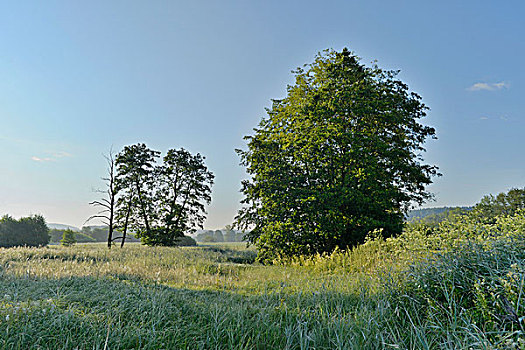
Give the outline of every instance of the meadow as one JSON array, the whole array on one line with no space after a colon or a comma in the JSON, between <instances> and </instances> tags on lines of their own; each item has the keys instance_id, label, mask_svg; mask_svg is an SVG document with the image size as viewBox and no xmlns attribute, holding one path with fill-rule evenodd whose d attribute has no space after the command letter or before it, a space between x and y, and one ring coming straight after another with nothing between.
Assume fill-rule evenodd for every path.
<instances>
[{"instance_id":1,"label":"meadow","mask_svg":"<svg viewBox=\"0 0 525 350\"><path fill-rule=\"evenodd\" d=\"M71 247L19 248L0 249L0 349L395 349L525 349L523 293L525 274L525 215L521 212L511 217L501 217L493 226L460 221L442 226L430 233L427 227L415 225L396 238L383 239L378 231L366 243L351 250L274 262L273 266L255 263L256 251L241 244L219 244L194 247L146 247L136 243L109 250L103 244L79 244Z\"/></svg>"}]
</instances>

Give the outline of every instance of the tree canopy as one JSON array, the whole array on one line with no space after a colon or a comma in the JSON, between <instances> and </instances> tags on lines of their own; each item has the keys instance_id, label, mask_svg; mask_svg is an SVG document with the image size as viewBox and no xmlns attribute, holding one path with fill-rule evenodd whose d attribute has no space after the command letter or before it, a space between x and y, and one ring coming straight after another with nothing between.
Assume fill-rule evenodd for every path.
<instances>
[{"instance_id":1,"label":"tree canopy","mask_svg":"<svg viewBox=\"0 0 525 350\"><path fill-rule=\"evenodd\" d=\"M117 228L125 235L129 227L135 232L135 236L141 239L143 243L150 245L177 245L184 233L193 233L196 227L201 229L206 216L205 205L211 203L211 187L213 183L214 176L207 168L204 163L205 158L198 153L194 155L182 148L168 150L161 164L156 163L161 153L150 149L144 144L135 144L124 148L116 157L116 179L118 191L118 197L116 201L116 216Z\"/></svg>"},{"instance_id":2,"label":"tree canopy","mask_svg":"<svg viewBox=\"0 0 525 350\"><path fill-rule=\"evenodd\" d=\"M48 227L42 215L35 215L21 218L17 220L7 215L0 218L0 247L29 246L44 246L48 244L50 239Z\"/></svg>"},{"instance_id":3,"label":"tree canopy","mask_svg":"<svg viewBox=\"0 0 525 350\"><path fill-rule=\"evenodd\" d=\"M483 197L474 207L473 214L485 223L495 223L498 216L513 215L520 209L525 209L525 188L522 189L518 188L513 188L508 191L500 193L495 196L490 194Z\"/></svg>"},{"instance_id":4,"label":"tree canopy","mask_svg":"<svg viewBox=\"0 0 525 350\"><path fill-rule=\"evenodd\" d=\"M426 189L433 176L438 175L437 167L423 163L422 155L425 139L435 137L435 129L417 122L426 115L427 108L419 95L410 91L407 85L396 78L398 71L385 71L376 66L368 67L361 64L356 56L345 49L340 52L328 50L318 55L314 62L295 71L295 84L288 86L286 98L274 101L252 136L246 136L248 150L237 150L251 178L242 182L243 206L236 219L240 227L251 230L246 237L259 248L259 260L269 260L275 257L331 251L336 247L345 248L362 242L369 231L382 228L384 236L399 234L402 230L404 214L412 203L421 204L432 196Z\"/></svg>"}]
</instances>

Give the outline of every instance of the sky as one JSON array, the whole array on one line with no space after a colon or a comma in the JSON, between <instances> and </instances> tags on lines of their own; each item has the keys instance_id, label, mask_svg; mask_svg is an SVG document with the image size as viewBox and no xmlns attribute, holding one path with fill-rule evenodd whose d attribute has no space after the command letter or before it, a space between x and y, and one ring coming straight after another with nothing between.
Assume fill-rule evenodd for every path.
<instances>
[{"instance_id":1,"label":"sky","mask_svg":"<svg viewBox=\"0 0 525 350\"><path fill-rule=\"evenodd\" d=\"M484 195L525 186L525 71L523 65L525 54L525 1L304 1L127 1L13 1L0 3L0 215L23 216L42 213L48 222L82 226L97 210L87 204L100 196L94 191L105 186L100 179L107 173L104 155L112 148L117 151L126 145L142 142L159 151L182 147L205 156L207 166L216 176L205 228L218 229L232 222L241 201L240 181L247 176L234 149L247 147L243 137L252 133L273 99L285 97L287 85L294 82L292 70L312 61L317 53L328 48L339 50L347 46L369 66L374 59L381 68L401 70L399 77L421 96L431 110L422 122L436 128L438 139L426 142L425 162L439 166L442 175L429 188L436 197L424 207L473 205Z\"/></svg>"}]
</instances>

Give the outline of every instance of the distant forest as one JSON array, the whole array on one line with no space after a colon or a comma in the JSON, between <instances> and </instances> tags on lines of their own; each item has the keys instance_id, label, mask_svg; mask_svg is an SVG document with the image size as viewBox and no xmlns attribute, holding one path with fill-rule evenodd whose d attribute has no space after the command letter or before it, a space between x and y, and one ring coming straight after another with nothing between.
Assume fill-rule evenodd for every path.
<instances>
[{"instance_id":1,"label":"distant forest","mask_svg":"<svg viewBox=\"0 0 525 350\"><path fill-rule=\"evenodd\" d=\"M206 243L221 242L243 242L245 233L227 228L223 230L208 230L197 234L195 238L198 242Z\"/></svg>"},{"instance_id":2,"label":"distant forest","mask_svg":"<svg viewBox=\"0 0 525 350\"><path fill-rule=\"evenodd\" d=\"M57 224L50 224L49 227L57 227L49 229L50 241L51 244L59 244L63 236L65 230L69 228L74 230L76 242L80 243L101 242L107 242L108 230L107 226L84 226L79 230L76 228L70 226ZM192 237L198 242L206 243L221 242L243 242L244 233L227 228L220 230L205 230ZM131 235L126 238L126 242L140 242L140 240Z\"/></svg>"},{"instance_id":3,"label":"distant forest","mask_svg":"<svg viewBox=\"0 0 525 350\"><path fill-rule=\"evenodd\" d=\"M78 231L74 230L76 242L80 243L101 242L107 242L108 230L107 226L84 226ZM50 242L52 244L58 244L62 238L66 228L62 229L57 228L53 228L49 230ZM128 236L126 239L127 242L141 242L133 236ZM59 225L51 225L54 226L61 226Z\"/></svg>"}]
</instances>

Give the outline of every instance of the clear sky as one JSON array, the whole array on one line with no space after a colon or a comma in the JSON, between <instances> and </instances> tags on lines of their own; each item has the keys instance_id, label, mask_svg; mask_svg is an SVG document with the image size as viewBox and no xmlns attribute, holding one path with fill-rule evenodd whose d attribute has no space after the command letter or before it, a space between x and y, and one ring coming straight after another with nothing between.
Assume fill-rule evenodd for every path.
<instances>
[{"instance_id":1,"label":"clear sky","mask_svg":"<svg viewBox=\"0 0 525 350\"><path fill-rule=\"evenodd\" d=\"M232 222L241 198L239 181L246 176L233 149L245 146L243 139L259 122L272 98L282 98L293 79L292 69L312 61L316 53L326 48L341 49L346 46L368 63L376 59L380 68L401 70L400 78L421 95L431 110L424 123L435 126L439 140L427 142L426 162L438 165L443 175L430 187L437 199L425 206L473 205L484 195L525 186L525 72L523 64L525 55L525 1L349 1L92 1L13 1L0 3L0 215L9 214L16 217L40 213L49 221L79 226L96 211L87 204L99 196L91 190L101 187L106 165L102 155L112 147L118 151L125 145L140 142L160 151L182 147L205 155L208 167L217 175L206 228L215 229Z\"/></svg>"}]
</instances>

